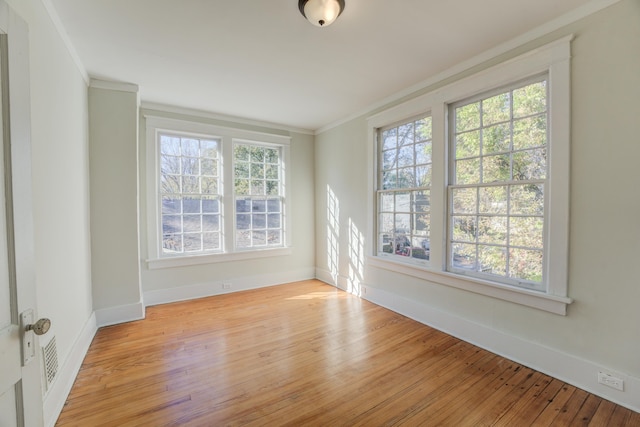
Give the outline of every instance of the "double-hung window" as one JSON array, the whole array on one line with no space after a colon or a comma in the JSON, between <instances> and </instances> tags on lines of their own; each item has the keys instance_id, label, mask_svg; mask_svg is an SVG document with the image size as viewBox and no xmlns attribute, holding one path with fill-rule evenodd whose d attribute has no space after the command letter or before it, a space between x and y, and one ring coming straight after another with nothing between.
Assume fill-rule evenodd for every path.
<instances>
[{"instance_id":1,"label":"double-hung window","mask_svg":"<svg viewBox=\"0 0 640 427\"><path fill-rule=\"evenodd\" d=\"M450 127L449 144L451 160L448 193L449 232L447 251L448 268L453 272L462 273L532 289L541 289L545 267L545 214L548 210L545 201L545 190L548 186L547 153L548 140L547 75L530 81L483 95L478 99L466 100L449 106Z\"/></svg>"},{"instance_id":2,"label":"double-hung window","mask_svg":"<svg viewBox=\"0 0 640 427\"><path fill-rule=\"evenodd\" d=\"M372 151L371 205L377 209L371 227L375 245L368 260L371 266L560 314L564 314L571 300L567 295L568 266L570 98L570 36L375 114L368 119Z\"/></svg>"},{"instance_id":3,"label":"double-hung window","mask_svg":"<svg viewBox=\"0 0 640 427\"><path fill-rule=\"evenodd\" d=\"M289 254L290 238L286 176L290 137L222 127L196 122L170 119L146 114L147 185L147 204L148 264L150 268L157 268Z\"/></svg>"},{"instance_id":4,"label":"double-hung window","mask_svg":"<svg viewBox=\"0 0 640 427\"><path fill-rule=\"evenodd\" d=\"M378 204L378 252L382 255L408 257L417 260L429 260L430 238L429 231L430 221L431 153L431 117L425 116L383 128L379 131L380 153Z\"/></svg>"}]
</instances>

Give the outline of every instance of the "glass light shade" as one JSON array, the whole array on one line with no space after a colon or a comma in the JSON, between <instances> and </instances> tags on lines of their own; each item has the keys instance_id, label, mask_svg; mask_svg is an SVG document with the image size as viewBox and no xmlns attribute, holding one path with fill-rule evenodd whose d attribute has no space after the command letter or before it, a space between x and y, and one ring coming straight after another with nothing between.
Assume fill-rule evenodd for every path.
<instances>
[{"instance_id":1,"label":"glass light shade","mask_svg":"<svg viewBox=\"0 0 640 427\"><path fill-rule=\"evenodd\" d=\"M344 1L332 0L309 0L304 4L303 15L313 24L320 27L325 27L334 22L341 13L344 7Z\"/></svg>"}]
</instances>

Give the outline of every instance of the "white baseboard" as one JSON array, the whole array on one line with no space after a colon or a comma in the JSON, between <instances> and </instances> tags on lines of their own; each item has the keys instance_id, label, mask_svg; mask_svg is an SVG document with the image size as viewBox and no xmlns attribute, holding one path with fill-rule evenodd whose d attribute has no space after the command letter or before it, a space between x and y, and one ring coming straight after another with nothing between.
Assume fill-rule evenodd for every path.
<instances>
[{"instance_id":1,"label":"white baseboard","mask_svg":"<svg viewBox=\"0 0 640 427\"><path fill-rule=\"evenodd\" d=\"M347 276L336 274L338 275L333 274L329 271L321 268L316 268L316 279L345 291L361 297L362 291L362 285L358 282L351 281Z\"/></svg>"},{"instance_id":2,"label":"white baseboard","mask_svg":"<svg viewBox=\"0 0 640 427\"><path fill-rule=\"evenodd\" d=\"M87 321L71 350L58 372L57 377L44 399L43 406L44 425L48 427L54 427L55 424L64 406L66 400L71 390L84 359L97 330L96 316L93 313Z\"/></svg>"},{"instance_id":3,"label":"white baseboard","mask_svg":"<svg viewBox=\"0 0 640 427\"><path fill-rule=\"evenodd\" d=\"M187 286L165 289L144 291L144 302L145 306L150 306L187 300L247 290L312 279L315 278L315 268L304 269L261 275L239 277ZM229 290L222 287L226 284L230 285Z\"/></svg>"},{"instance_id":4,"label":"white baseboard","mask_svg":"<svg viewBox=\"0 0 640 427\"><path fill-rule=\"evenodd\" d=\"M488 327L433 308L416 301L407 299L386 291L363 285L360 296L369 301L480 347L521 364L570 384L637 412L640 412L640 379L564 352L497 331ZM624 380L624 392L597 383L597 372L606 372Z\"/></svg>"},{"instance_id":5,"label":"white baseboard","mask_svg":"<svg viewBox=\"0 0 640 427\"><path fill-rule=\"evenodd\" d=\"M145 307L142 302L138 302L138 303L101 309L95 311L96 322L98 327L102 327L138 320L144 319L145 315Z\"/></svg>"}]
</instances>

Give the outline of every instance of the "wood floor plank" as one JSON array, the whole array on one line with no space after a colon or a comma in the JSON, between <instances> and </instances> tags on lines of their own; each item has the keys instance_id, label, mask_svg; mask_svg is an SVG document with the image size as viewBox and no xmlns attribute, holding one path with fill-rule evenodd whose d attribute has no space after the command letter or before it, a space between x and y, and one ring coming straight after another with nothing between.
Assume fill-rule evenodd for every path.
<instances>
[{"instance_id":1,"label":"wood floor plank","mask_svg":"<svg viewBox=\"0 0 640 427\"><path fill-rule=\"evenodd\" d=\"M90 426L285 426L474 425L518 426L523 425L608 425L634 426L640 422L638 414L361 299L314 280L147 308L145 320L100 329L93 341L56 426Z\"/></svg>"}]
</instances>

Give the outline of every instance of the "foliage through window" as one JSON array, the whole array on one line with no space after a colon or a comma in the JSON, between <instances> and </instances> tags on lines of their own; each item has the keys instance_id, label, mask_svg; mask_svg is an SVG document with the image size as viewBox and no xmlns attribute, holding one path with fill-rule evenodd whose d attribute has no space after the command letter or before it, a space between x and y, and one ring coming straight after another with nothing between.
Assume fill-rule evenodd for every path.
<instances>
[{"instance_id":1,"label":"foliage through window","mask_svg":"<svg viewBox=\"0 0 640 427\"><path fill-rule=\"evenodd\" d=\"M160 155L160 176L162 253L169 254L216 252L222 249L221 237L220 182L220 140L199 138L166 133L160 133L159 137Z\"/></svg>"},{"instance_id":2,"label":"foliage through window","mask_svg":"<svg viewBox=\"0 0 640 427\"><path fill-rule=\"evenodd\" d=\"M278 247L283 245L283 201L281 161L281 149L277 147L267 146L236 142L234 146L234 187L236 214L235 239L236 248L241 249L268 247Z\"/></svg>"},{"instance_id":3,"label":"foliage through window","mask_svg":"<svg viewBox=\"0 0 640 427\"><path fill-rule=\"evenodd\" d=\"M378 253L429 261L430 241L430 199L432 152L432 124L431 117L423 117L394 126L381 129L379 133L380 151L378 205Z\"/></svg>"},{"instance_id":4,"label":"foliage through window","mask_svg":"<svg viewBox=\"0 0 640 427\"><path fill-rule=\"evenodd\" d=\"M449 224L448 269L454 271L527 287L540 288L544 277L545 261L545 196L548 174L548 136L547 79L540 79L476 99L453 104L450 108L450 156L452 162L449 191Z\"/></svg>"}]
</instances>

